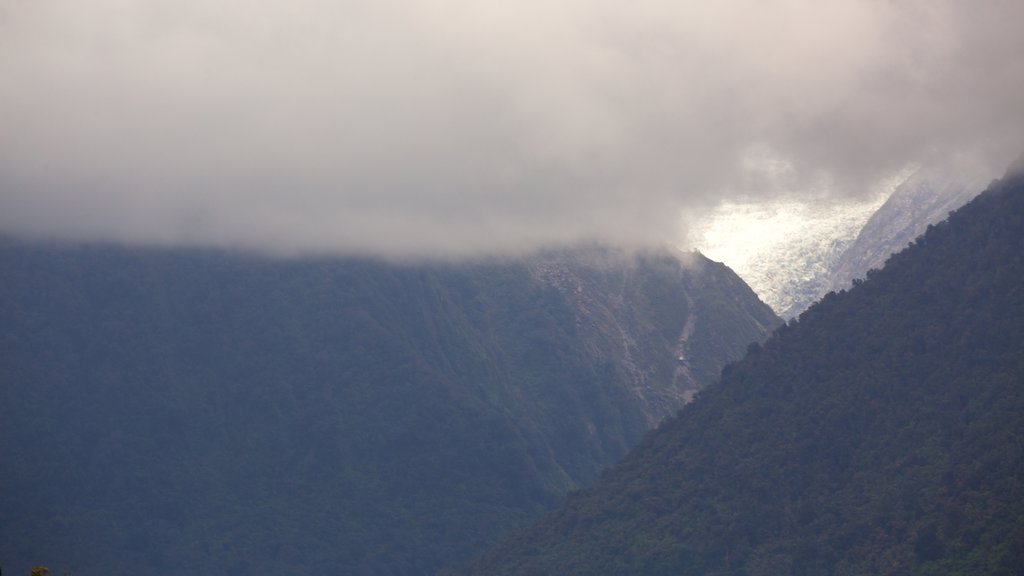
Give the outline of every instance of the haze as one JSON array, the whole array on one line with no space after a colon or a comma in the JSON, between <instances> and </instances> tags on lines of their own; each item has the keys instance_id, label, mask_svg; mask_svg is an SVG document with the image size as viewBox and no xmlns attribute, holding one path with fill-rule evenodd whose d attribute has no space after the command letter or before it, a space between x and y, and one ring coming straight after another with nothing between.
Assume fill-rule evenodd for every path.
<instances>
[{"instance_id":1,"label":"haze","mask_svg":"<svg viewBox=\"0 0 1024 576\"><path fill-rule=\"evenodd\" d=\"M724 200L762 198L795 190L863 198L908 165L953 155L973 158L995 173L1024 149L1024 4L1017 0L967 1L798 0L697 2L378 0L264 2L227 0L131 1L0 0L0 234L149 244L230 246L281 253L315 252L399 256L470 256L592 240L632 245L680 241L680 214L702 214Z\"/></svg>"}]
</instances>

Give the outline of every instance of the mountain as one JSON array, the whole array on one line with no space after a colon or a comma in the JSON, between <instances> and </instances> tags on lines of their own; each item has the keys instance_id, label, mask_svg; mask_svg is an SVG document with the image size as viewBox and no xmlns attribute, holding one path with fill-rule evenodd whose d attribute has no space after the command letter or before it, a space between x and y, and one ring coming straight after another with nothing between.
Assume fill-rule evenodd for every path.
<instances>
[{"instance_id":1,"label":"mountain","mask_svg":"<svg viewBox=\"0 0 1024 576\"><path fill-rule=\"evenodd\" d=\"M828 292L849 288L854 279L863 278L869 270L881 268L889 256L901 250L926 231L928 226L946 219L949 213L964 205L983 188L984 178L979 171L963 166L952 168L942 165L919 168L897 187L883 205L872 215L853 241L830 267L826 275L825 286L813 299L818 299ZM801 302L798 307L800 312L812 302Z\"/></svg>"},{"instance_id":2,"label":"mountain","mask_svg":"<svg viewBox=\"0 0 1024 576\"><path fill-rule=\"evenodd\" d=\"M626 458L539 523L448 574L617 575L987 574L1013 576L1024 568L1024 196L1021 166L978 197L847 291L830 294L723 372L721 382L706 389L677 416L651 433Z\"/></svg>"},{"instance_id":3,"label":"mountain","mask_svg":"<svg viewBox=\"0 0 1024 576\"><path fill-rule=\"evenodd\" d=\"M43 563L79 574L177 574L209 571L278 573L421 574L465 558L556 504L567 491L593 479L665 415L676 411L722 365L740 355L748 342L764 338L779 321L729 269L698 256L652 253L632 256L594 248L511 261L400 266L366 259L273 259L226 252L0 242L0 472L0 562L16 574Z\"/></svg>"},{"instance_id":4,"label":"mountain","mask_svg":"<svg viewBox=\"0 0 1024 576\"><path fill-rule=\"evenodd\" d=\"M732 270L697 253L647 257L638 266L633 255L607 248L593 247L568 251L548 251L526 260L526 267L540 283L556 288L574 312L577 336L594 362L611 362L619 378L640 403L651 427L676 411L706 385L716 380L726 358L737 359L751 341L762 341L781 321Z\"/></svg>"},{"instance_id":5,"label":"mountain","mask_svg":"<svg viewBox=\"0 0 1024 576\"><path fill-rule=\"evenodd\" d=\"M943 164L930 164L916 169L884 199L878 197L864 201L781 200L764 204L728 204L721 207L703 224L696 227L691 239L706 254L731 266L783 318L794 318L830 291L846 289L854 279L863 278L868 270L881 267L889 256L899 251L933 224L945 219L949 212L963 205L982 189L986 180L983 170L966 160Z\"/></svg>"},{"instance_id":6,"label":"mountain","mask_svg":"<svg viewBox=\"0 0 1024 576\"><path fill-rule=\"evenodd\" d=\"M830 199L783 199L768 202L750 203L729 203L721 206L704 222L695 224L689 241L711 258L725 263L744 279L766 303L781 316L788 319L797 315L828 290L828 274L838 259L856 238L859 230L882 203L881 197L858 202Z\"/></svg>"}]
</instances>

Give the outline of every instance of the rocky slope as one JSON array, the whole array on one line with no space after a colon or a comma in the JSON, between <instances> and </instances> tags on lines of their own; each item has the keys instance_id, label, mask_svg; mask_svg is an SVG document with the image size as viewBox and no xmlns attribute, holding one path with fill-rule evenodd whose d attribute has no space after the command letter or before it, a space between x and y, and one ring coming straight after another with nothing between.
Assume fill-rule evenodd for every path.
<instances>
[{"instance_id":1,"label":"rocky slope","mask_svg":"<svg viewBox=\"0 0 1024 576\"><path fill-rule=\"evenodd\" d=\"M740 356L750 342L761 341L781 322L731 270L697 253L683 253L669 250L637 256L606 248L589 249L545 253L527 260L527 267L538 280L557 289L573 309L579 336L589 354L597 360L612 363L619 377L642 405L651 427L689 401L698 390L715 381L725 362Z\"/></svg>"}]
</instances>

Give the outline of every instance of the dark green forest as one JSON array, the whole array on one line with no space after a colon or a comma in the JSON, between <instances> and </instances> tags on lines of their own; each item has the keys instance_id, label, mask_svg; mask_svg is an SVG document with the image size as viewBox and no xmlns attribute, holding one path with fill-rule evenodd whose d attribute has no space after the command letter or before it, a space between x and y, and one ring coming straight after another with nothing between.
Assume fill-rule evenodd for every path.
<instances>
[{"instance_id":1,"label":"dark green forest","mask_svg":"<svg viewBox=\"0 0 1024 576\"><path fill-rule=\"evenodd\" d=\"M77 574L180 574L201 572L299 574L423 574L468 557L511 529L528 523L624 454L650 427L648 408L624 380L623 359L586 343L575 304L554 286L538 281L525 262L401 265L358 259L273 259L220 251L123 248L105 245L59 245L3 241L0 252L0 564L13 574L43 563ZM639 344L662 364L675 362L672 344L692 314L700 314L690 340L706 373L741 355L747 342L764 337L776 318L732 272L703 259L685 270L677 259L662 254L636 258L629 266L605 269L600 277L615 282L630 317L652 319L634 323ZM668 387L665 370L651 374L652 384Z\"/></svg>"},{"instance_id":2,"label":"dark green forest","mask_svg":"<svg viewBox=\"0 0 1024 576\"><path fill-rule=\"evenodd\" d=\"M707 388L677 416L649 435L620 463L543 520L471 562L447 573L453 575L814 575L1024 575L1024 178L1018 174L994 183L985 193L928 232L848 291L831 294L723 371L721 383Z\"/></svg>"}]
</instances>

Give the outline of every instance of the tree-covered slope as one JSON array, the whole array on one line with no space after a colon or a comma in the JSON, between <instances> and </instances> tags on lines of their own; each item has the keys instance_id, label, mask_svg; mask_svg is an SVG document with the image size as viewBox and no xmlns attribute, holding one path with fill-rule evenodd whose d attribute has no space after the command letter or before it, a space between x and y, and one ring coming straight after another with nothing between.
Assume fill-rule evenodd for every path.
<instances>
[{"instance_id":1,"label":"tree-covered slope","mask_svg":"<svg viewBox=\"0 0 1024 576\"><path fill-rule=\"evenodd\" d=\"M364 260L272 260L219 252L35 245L8 241L0 247L0 566L19 574L40 563L82 574L181 574L201 572L303 574L420 574L464 558L555 504L569 489L590 480L640 439L652 416L617 357L597 354L580 335L585 317L557 287L540 279L525 261L470 265L400 266ZM691 297L681 278L702 277L712 293L721 281L702 272L703 261L683 270L680 261L664 254L622 260L610 274L626 292L596 284L587 290L595 300L619 298L640 317L674 318L661 331L642 322L634 333L639 345L651 350L654 335L675 344L696 308L676 314L675 303ZM700 339L722 356L701 361L723 363L740 355L741 345L713 346L715 338L745 341L764 337L764 318L753 316L734 330ZM739 310L760 305L749 289L720 296ZM672 388L672 381L652 379L650 385Z\"/></svg>"},{"instance_id":2,"label":"tree-covered slope","mask_svg":"<svg viewBox=\"0 0 1024 576\"><path fill-rule=\"evenodd\" d=\"M677 416L652 433L619 464L536 525L451 573L490 575L641 574L645 575L996 574L1011 576L1024 573L1024 207L1024 180L1017 174L994 184L990 189L848 291L830 295L723 372L721 383L707 389Z\"/></svg>"}]
</instances>

